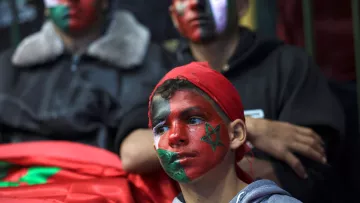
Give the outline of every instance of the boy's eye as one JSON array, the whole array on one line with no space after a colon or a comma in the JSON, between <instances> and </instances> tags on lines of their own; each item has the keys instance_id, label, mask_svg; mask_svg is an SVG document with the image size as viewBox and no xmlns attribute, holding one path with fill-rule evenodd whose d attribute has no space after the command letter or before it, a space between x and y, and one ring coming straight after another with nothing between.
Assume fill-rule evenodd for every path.
<instances>
[{"instance_id":1,"label":"boy's eye","mask_svg":"<svg viewBox=\"0 0 360 203\"><path fill-rule=\"evenodd\" d=\"M188 120L188 124L194 125L201 124L204 120L202 118L196 117L192 117Z\"/></svg>"},{"instance_id":2,"label":"boy's eye","mask_svg":"<svg viewBox=\"0 0 360 203\"><path fill-rule=\"evenodd\" d=\"M165 121L163 121L159 123L153 128L153 131L154 135L161 135L165 133L165 132L169 130L169 128L165 125Z\"/></svg>"},{"instance_id":3,"label":"boy's eye","mask_svg":"<svg viewBox=\"0 0 360 203\"><path fill-rule=\"evenodd\" d=\"M157 135L161 135L168 131L170 129L166 126L158 126L160 127L156 127L154 130L154 133Z\"/></svg>"}]
</instances>

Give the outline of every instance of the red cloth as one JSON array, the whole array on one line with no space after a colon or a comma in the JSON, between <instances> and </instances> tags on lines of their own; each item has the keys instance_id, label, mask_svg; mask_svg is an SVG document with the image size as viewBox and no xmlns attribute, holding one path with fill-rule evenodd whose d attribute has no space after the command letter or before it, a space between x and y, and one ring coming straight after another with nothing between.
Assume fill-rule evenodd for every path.
<instances>
[{"instance_id":1,"label":"red cloth","mask_svg":"<svg viewBox=\"0 0 360 203\"><path fill-rule=\"evenodd\" d=\"M77 143L65 142L49 142L29 142L25 143L0 145L0 161L12 163L15 167L1 181L13 181L24 175L24 171L33 167L41 166L45 167L59 168L59 171L54 174L47 179L46 183L34 185L22 184L16 187L12 187L0 188L0 201L12 203L35 203L39 202L50 203L80 203L84 202L99 203L134 203L138 202L143 203L170 203L173 199L180 191L176 183L170 179L163 171L145 176L126 173L122 168L121 161L117 155L102 149Z\"/></svg>"},{"instance_id":2,"label":"red cloth","mask_svg":"<svg viewBox=\"0 0 360 203\"><path fill-rule=\"evenodd\" d=\"M355 80L356 76L354 52L352 21L351 0L345 0L341 1L337 0L318 0L312 1L313 5L313 16L314 34L316 46L316 61L325 75L329 78L340 81ZM278 36L287 43L299 46L304 47L304 36L302 8L302 1L296 0L278 0L279 7L277 29Z\"/></svg>"},{"instance_id":3,"label":"red cloth","mask_svg":"<svg viewBox=\"0 0 360 203\"><path fill-rule=\"evenodd\" d=\"M1 198L0 196L0 202L5 203L62 203L61 201L53 200L42 200L36 199L16 198Z\"/></svg>"},{"instance_id":4,"label":"red cloth","mask_svg":"<svg viewBox=\"0 0 360 203\"><path fill-rule=\"evenodd\" d=\"M173 69L165 75L157 85L151 95L149 101L149 110L150 107L153 95L156 89L163 84L166 80L173 79L185 79L187 80L203 91L211 98L215 101L228 117L231 121L238 119L245 121L244 113L244 109L241 100L240 96L235 88L229 80L225 78L222 74L210 68L209 64L206 62L192 62L192 63L179 67ZM240 161L244 156L244 154L250 150L249 146L246 143L236 150L236 161L235 165L237 174L239 178L243 181L247 183L252 183L252 178L239 167L236 163ZM150 128L152 128L150 120L151 116L149 111L149 124Z\"/></svg>"}]
</instances>

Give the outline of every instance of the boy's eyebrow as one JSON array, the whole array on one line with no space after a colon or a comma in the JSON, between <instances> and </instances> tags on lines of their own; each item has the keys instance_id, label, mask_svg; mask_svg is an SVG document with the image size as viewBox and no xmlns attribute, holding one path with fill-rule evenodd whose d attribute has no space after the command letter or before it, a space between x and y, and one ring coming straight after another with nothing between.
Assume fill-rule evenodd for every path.
<instances>
[{"instance_id":1,"label":"boy's eyebrow","mask_svg":"<svg viewBox=\"0 0 360 203\"><path fill-rule=\"evenodd\" d=\"M201 107L197 106L193 106L195 107L190 107L184 110L180 113L180 117L184 117L194 112L197 112L202 111Z\"/></svg>"}]
</instances>

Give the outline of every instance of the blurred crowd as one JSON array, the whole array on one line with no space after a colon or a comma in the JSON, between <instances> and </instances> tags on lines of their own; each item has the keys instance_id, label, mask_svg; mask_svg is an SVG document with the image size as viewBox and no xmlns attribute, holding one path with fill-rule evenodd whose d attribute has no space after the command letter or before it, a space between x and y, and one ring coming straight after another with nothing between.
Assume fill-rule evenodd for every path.
<instances>
[{"instance_id":1,"label":"blurred crowd","mask_svg":"<svg viewBox=\"0 0 360 203\"><path fill-rule=\"evenodd\" d=\"M225 76L235 87L242 98L248 135L248 144L253 148L238 165L244 170L252 174L254 179L271 179L302 202L352 202L360 188L359 162L360 148L354 39L351 1L319 0L311 1L314 44L313 57L305 51L304 18L304 4L299 0L228 0L226 22L202 27L192 22L188 14L192 8L206 22L207 14L211 13L216 21L218 13L210 8L207 0L144 1L140 0L42 0L16 1L0 0L0 151L0 202L44 200L50 199L62 202L129 202L170 203L179 193L179 186L163 172L154 150L153 132L149 129L148 112L149 97L156 84L172 68L195 61L207 61L211 67ZM13 12L19 15L14 19Z\"/></svg>"}]
</instances>

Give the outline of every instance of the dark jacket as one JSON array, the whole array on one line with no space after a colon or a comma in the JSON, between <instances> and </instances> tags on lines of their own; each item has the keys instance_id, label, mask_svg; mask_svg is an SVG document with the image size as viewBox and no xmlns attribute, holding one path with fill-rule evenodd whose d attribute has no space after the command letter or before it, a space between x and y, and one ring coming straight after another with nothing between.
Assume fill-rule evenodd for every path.
<instances>
[{"instance_id":1,"label":"dark jacket","mask_svg":"<svg viewBox=\"0 0 360 203\"><path fill-rule=\"evenodd\" d=\"M151 43L149 31L142 25L138 23L130 13L125 11L117 11L103 36L92 43L84 54L80 56L68 54L50 22L46 22L41 31L30 36L23 40L16 50L10 50L0 55L0 143L7 143L40 140L67 140L84 143L107 149L118 153L120 143L125 136L134 129L147 127L146 123L147 117L138 115L137 107L147 104L149 95L159 79L165 74L167 69L171 67L169 57L160 46ZM135 121L129 122L133 117ZM142 118L146 122L141 122Z\"/></svg>"},{"instance_id":2,"label":"dark jacket","mask_svg":"<svg viewBox=\"0 0 360 203\"><path fill-rule=\"evenodd\" d=\"M300 201L294 198L287 192L276 185L273 181L267 180L259 180L250 184L238 193L229 203L285 203L300 203ZM184 196L181 194L173 200L173 203L185 203Z\"/></svg>"},{"instance_id":3,"label":"dark jacket","mask_svg":"<svg viewBox=\"0 0 360 203\"><path fill-rule=\"evenodd\" d=\"M285 44L275 39L265 39L244 28L240 28L240 41L235 53L228 62L229 69L223 73L233 84L241 96L245 111L245 115L257 118L263 118L291 123L297 125L309 127L319 134L324 141L329 163L333 163L336 158L340 136L344 129L344 117L343 112L338 102L330 91L325 78L309 56L300 48ZM269 155L253 148L255 157L268 160L273 164L276 174L284 189L299 199L305 202L317 201L316 197L322 198L319 192L323 190L331 176L332 171L330 165L323 165L303 157L299 156L309 175L308 179L299 178L286 163L276 160ZM188 45L185 41L180 47L177 53L178 60L182 65L194 60Z\"/></svg>"}]
</instances>

